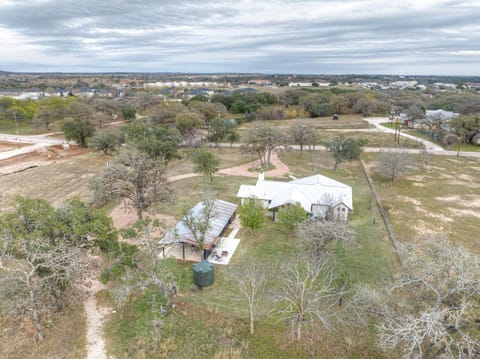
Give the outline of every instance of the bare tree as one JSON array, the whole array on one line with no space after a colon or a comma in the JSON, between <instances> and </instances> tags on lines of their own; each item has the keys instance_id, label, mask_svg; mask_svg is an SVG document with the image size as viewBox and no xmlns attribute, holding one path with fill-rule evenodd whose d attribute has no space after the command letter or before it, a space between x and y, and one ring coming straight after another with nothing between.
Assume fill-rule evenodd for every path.
<instances>
[{"instance_id":1,"label":"bare tree","mask_svg":"<svg viewBox=\"0 0 480 359\"><path fill-rule=\"evenodd\" d=\"M129 148L120 154L118 158L107 168L99 179L93 182L94 196L94 202L98 205L102 205L115 198L126 198L126 207L132 206L135 210L139 219L143 219L143 212L154 203L168 200L171 196L171 191L167 181L164 175L165 171L165 167L162 162L153 160L147 155L134 148Z\"/></svg>"},{"instance_id":2,"label":"bare tree","mask_svg":"<svg viewBox=\"0 0 480 359\"><path fill-rule=\"evenodd\" d=\"M382 151L379 156L379 168L383 174L393 181L403 174L406 171L408 163L410 162L410 156L406 150L396 150L386 151Z\"/></svg>"},{"instance_id":3,"label":"bare tree","mask_svg":"<svg viewBox=\"0 0 480 359\"><path fill-rule=\"evenodd\" d=\"M185 214L182 221L188 228L192 234L195 240L199 243L199 247L201 254L201 259L205 260L205 241L208 230L211 228L211 220L216 214L215 201L216 193L212 191L207 191L203 193L202 208L200 213L196 213L187 207L184 210Z\"/></svg>"},{"instance_id":4,"label":"bare tree","mask_svg":"<svg viewBox=\"0 0 480 359\"><path fill-rule=\"evenodd\" d=\"M354 231L348 223L344 222L325 221L314 219L312 219L300 224L298 231L298 236L299 244L305 254L315 261L321 260L326 255L326 246L330 243L335 243L339 241L348 246L352 246L356 243Z\"/></svg>"},{"instance_id":5,"label":"bare tree","mask_svg":"<svg viewBox=\"0 0 480 359\"><path fill-rule=\"evenodd\" d=\"M476 357L480 355L480 342L478 338L478 330L480 299L480 258L470 253L465 249L452 243L446 238L427 239L425 248L407 246L402 249L404 262L408 270L400 282L391 288L388 294L397 298L399 302L389 306L384 313L384 322L378 325L381 347L389 349L400 347L405 358L416 357L428 358L439 357Z\"/></svg>"},{"instance_id":6,"label":"bare tree","mask_svg":"<svg viewBox=\"0 0 480 359\"><path fill-rule=\"evenodd\" d=\"M331 328L336 319L339 319L342 311L341 300L342 296L346 294L345 287L338 288L338 279L334 271L332 263L328 260L324 260L319 262L303 261L300 260L295 263L287 266L283 275L283 290L277 299L277 308L273 311L289 323L291 338L296 341L301 340L304 332L307 326L311 326L312 330L316 326L320 325L327 329Z\"/></svg>"},{"instance_id":7,"label":"bare tree","mask_svg":"<svg viewBox=\"0 0 480 359\"><path fill-rule=\"evenodd\" d=\"M250 334L254 335L254 324L258 309L259 304L265 293L267 278L267 273L266 268L257 262L251 261L240 266L230 273L232 280L236 284L242 298L247 301L250 321Z\"/></svg>"},{"instance_id":8,"label":"bare tree","mask_svg":"<svg viewBox=\"0 0 480 359\"><path fill-rule=\"evenodd\" d=\"M14 241L8 240L4 241L0 261L0 268L5 274L0 281L2 289L1 297L3 297L4 304L10 303L10 307L14 314L25 314L30 312L36 328L38 340L42 341L45 337L41 317L62 307L62 302L67 300L63 297L68 292L66 288L70 288L74 281L78 280L89 260L82 262L80 250L71 247L64 243L57 244L53 249L47 240L38 241L32 249L32 243L26 243L28 239L20 238ZM18 259L17 245L25 251L22 259ZM24 296L18 296L18 292L24 292Z\"/></svg>"}]
</instances>

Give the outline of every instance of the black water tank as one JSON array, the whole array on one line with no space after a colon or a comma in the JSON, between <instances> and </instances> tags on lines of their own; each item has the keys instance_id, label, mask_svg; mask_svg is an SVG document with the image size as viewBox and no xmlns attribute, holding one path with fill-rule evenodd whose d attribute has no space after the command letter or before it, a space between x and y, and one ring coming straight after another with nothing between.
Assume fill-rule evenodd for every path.
<instances>
[{"instance_id":1,"label":"black water tank","mask_svg":"<svg viewBox=\"0 0 480 359\"><path fill-rule=\"evenodd\" d=\"M214 265L206 260L200 262L193 265L194 277L194 282L197 286L202 287L206 287L212 285L214 282Z\"/></svg>"}]
</instances>

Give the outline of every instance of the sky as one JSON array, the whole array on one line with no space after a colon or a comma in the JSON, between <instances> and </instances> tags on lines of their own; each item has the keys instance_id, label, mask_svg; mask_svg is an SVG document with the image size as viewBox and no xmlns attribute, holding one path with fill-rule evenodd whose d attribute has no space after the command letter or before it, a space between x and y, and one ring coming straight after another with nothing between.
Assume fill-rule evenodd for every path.
<instances>
[{"instance_id":1,"label":"sky","mask_svg":"<svg viewBox=\"0 0 480 359\"><path fill-rule=\"evenodd\" d=\"M232 73L357 74L452 75L480 75L480 0L316 0L175 0L129 1L69 0L0 0L0 70L26 72L149 72Z\"/></svg>"}]
</instances>

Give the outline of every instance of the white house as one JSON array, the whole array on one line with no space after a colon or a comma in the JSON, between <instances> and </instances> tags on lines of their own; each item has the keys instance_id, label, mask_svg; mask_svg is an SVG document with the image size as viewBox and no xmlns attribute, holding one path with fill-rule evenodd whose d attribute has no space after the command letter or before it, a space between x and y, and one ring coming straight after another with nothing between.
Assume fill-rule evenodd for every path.
<instances>
[{"instance_id":1,"label":"white house","mask_svg":"<svg viewBox=\"0 0 480 359\"><path fill-rule=\"evenodd\" d=\"M287 85L290 87L311 87L313 86L313 82L291 82Z\"/></svg>"},{"instance_id":2,"label":"white house","mask_svg":"<svg viewBox=\"0 0 480 359\"><path fill-rule=\"evenodd\" d=\"M352 188L348 185L319 174L301 179L297 179L287 182L274 181L264 180L263 174L260 175L256 185L241 185L237 195L243 203L245 199L252 198L260 200L266 209L274 210L285 205L299 203L312 217L329 217L335 220L348 220L348 213L353 212L352 193Z\"/></svg>"}]
</instances>

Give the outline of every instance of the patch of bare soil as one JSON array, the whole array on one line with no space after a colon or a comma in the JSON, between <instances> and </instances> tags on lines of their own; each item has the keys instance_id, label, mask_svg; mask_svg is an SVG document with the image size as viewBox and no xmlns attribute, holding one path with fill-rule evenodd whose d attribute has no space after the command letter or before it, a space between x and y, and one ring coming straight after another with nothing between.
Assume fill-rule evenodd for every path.
<instances>
[{"instance_id":1,"label":"patch of bare soil","mask_svg":"<svg viewBox=\"0 0 480 359\"><path fill-rule=\"evenodd\" d=\"M126 228L133 225L138 219L136 213L128 206L123 202L114 208L109 214L113 221L114 226L118 229ZM173 216L166 215L162 214L154 214L148 213L144 216L157 219L164 223L167 228L169 228L177 223L177 219Z\"/></svg>"},{"instance_id":2,"label":"patch of bare soil","mask_svg":"<svg viewBox=\"0 0 480 359\"><path fill-rule=\"evenodd\" d=\"M88 293L88 297L84 303L85 311L87 318L87 359L107 359L105 344L103 333L103 325L105 316L111 312L112 308L99 305L96 299L96 293L107 288L98 280L91 280L91 284Z\"/></svg>"},{"instance_id":3,"label":"patch of bare soil","mask_svg":"<svg viewBox=\"0 0 480 359\"><path fill-rule=\"evenodd\" d=\"M11 142L3 141L1 142L0 143L0 152L3 152L12 150L16 149L29 145L28 143Z\"/></svg>"},{"instance_id":4,"label":"patch of bare soil","mask_svg":"<svg viewBox=\"0 0 480 359\"><path fill-rule=\"evenodd\" d=\"M0 176L14 173L26 170L27 169L47 165L61 160L65 160L87 152L90 150L76 146L70 146L65 148L61 145L53 145L25 154L24 154L0 161Z\"/></svg>"}]
</instances>

